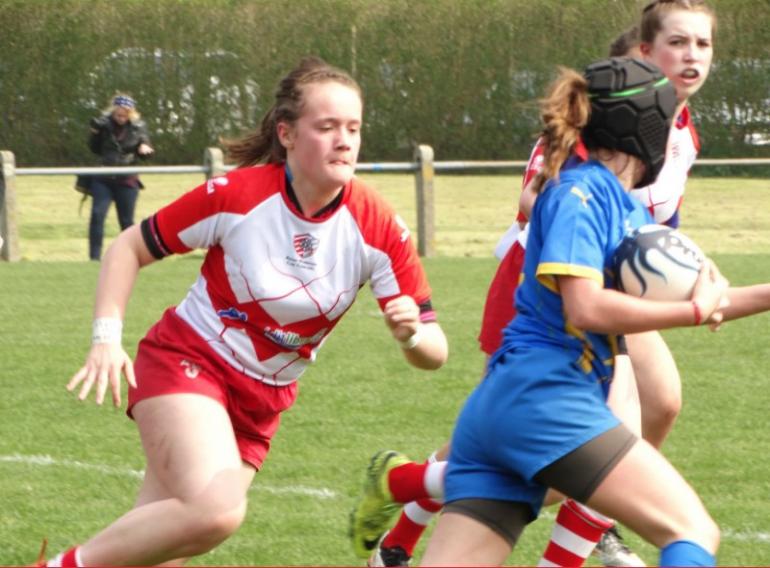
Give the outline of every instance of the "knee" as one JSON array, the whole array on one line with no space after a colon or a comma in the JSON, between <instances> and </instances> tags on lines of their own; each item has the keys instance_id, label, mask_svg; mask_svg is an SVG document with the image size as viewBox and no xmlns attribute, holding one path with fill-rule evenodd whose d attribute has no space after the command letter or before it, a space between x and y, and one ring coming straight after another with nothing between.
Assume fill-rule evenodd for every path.
<instances>
[{"instance_id":1,"label":"knee","mask_svg":"<svg viewBox=\"0 0 770 568\"><path fill-rule=\"evenodd\" d=\"M654 393L644 392L640 391L640 397L642 405L642 418L646 427L651 427L657 430L661 430L668 431L673 425L681 412L682 406L682 396L680 388L674 387L680 383L672 380L667 388L655 389Z\"/></svg>"},{"instance_id":2,"label":"knee","mask_svg":"<svg viewBox=\"0 0 770 568\"><path fill-rule=\"evenodd\" d=\"M234 508L226 511L218 511L205 518L202 523L203 535L214 545L221 543L235 533L240 527L245 519L246 507L245 500Z\"/></svg>"},{"instance_id":3,"label":"knee","mask_svg":"<svg viewBox=\"0 0 770 568\"><path fill-rule=\"evenodd\" d=\"M711 554L715 556L719 548L721 535L719 527L709 516L704 522L700 523L696 526L692 527L683 534L679 535L671 540L669 544L678 541L690 541L697 544Z\"/></svg>"},{"instance_id":4,"label":"knee","mask_svg":"<svg viewBox=\"0 0 770 568\"><path fill-rule=\"evenodd\" d=\"M202 554L210 550L234 534L241 526L245 518L247 506L247 501L245 497L235 503L218 499L203 498L191 503L188 509L188 525L187 530L188 542L197 549L190 551L192 555Z\"/></svg>"},{"instance_id":5,"label":"knee","mask_svg":"<svg viewBox=\"0 0 770 568\"><path fill-rule=\"evenodd\" d=\"M665 540L669 543L682 540L692 541L704 548L712 554L716 554L720 544L721 535L720 528L705 510L703 515L693 515L688 517L686 521L670 532Z\"/></svg>"},{"instance_id":6,"label":"knee","mask_svg":"<svg viewBox=\"0 0 770 568\"><path fill-rule=\"evenodd\" d=\"M670 404L662 405L653 409L646 407L642 407L642 434L644 438L656 448L660 448L664 442L668 434L672 430L681 409L681 400L678 404L672 401Z\"/></svg>"},{"instance_id":7,"label":"knee","mask_svg":"<svg viewBox=\"0 0 770 568\"><path fill-rule=\"evenodd\" d=\"M653 415L656 415L658 422L665 424L673 424L682 410L682 401L681 392L677 391L670 391L661 395L656 406L654 408Z\"/></svg>"},{"instance_id":8,"label":"knee","mask_svg":"<svg viewBox=\"0 0 770 568\"><path fill-rule=\"evenodd\" d=\"M709 515L704 520L700 529L703 540L702 542L705 547L713 553L716 553L719 547L721 539L721 532L719 527L713 519Z\"/></svg>"}]
</instances>

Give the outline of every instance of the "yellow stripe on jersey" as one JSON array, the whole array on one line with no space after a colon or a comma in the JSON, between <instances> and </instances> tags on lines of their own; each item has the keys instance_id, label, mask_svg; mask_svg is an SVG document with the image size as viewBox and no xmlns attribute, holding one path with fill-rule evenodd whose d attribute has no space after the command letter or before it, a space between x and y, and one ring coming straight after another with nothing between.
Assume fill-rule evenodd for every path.
<instances>
[{"instance_id":1,"label":"yellow stripe on jersey","mask_svg":"<svg viewBox=\"0 0 770 568\"><path fill-rule=\"evenodd\" d=\"M577 362L578 364L585 373L590 373L592 369L592 363L595 358L595 354L591 348L590 342L586 339L585 332L576 327L566 320L566 314L565 316L565 330L567 334L577 338L581 341L583 347L583 351Z\"/></svg>"},{"instance_id":2,"label":"yellow stripe on jersey","mask_svg":"<svg viewBox=\"0 0 770 568\"><path fill-rule=\"evenodd\" d=\"M537 278L538 282L552 292L558 295L560 292L558 285L558 282L554 276L546 274L539 275L535 278Z\"/></svg>"},{"instance_id":3,"label":"yellow stripe on jersey","mask_svg":"<svg viewBox=\"0 0 770 568\"><path fill-rule=\"evenodd\" d=\"M614 361L614 357L618 355L620 350L618 343L618 335L609 335L607 336L612 356L610 360L610 366ZM606 360L604 364L607 364Z\"/></svg>"},{"instance_id":4,"label":"yellow stripe on jersey","mask_svg":"<svg viewBox=\"0 0 770 568\"><path fill-rule=\"evenodd\" d=\"M597 282L603 286L604 284L604 278L602 272L593 268L584 266L560 263L542 263L537 266L536 276L539 282L554 293L559 293L555 278L555 276L570 276L586 278Z\"/></svg>"}]
</instances>

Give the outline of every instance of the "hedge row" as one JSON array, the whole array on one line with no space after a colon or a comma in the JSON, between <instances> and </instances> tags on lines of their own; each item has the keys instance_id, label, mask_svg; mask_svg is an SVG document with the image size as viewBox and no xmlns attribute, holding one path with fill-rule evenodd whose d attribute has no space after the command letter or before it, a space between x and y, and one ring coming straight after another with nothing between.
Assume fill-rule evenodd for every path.
<instances>
[{"instance_id":1,"label":"hedge row","mask_svg":"<svg viewBox=\"0 0 770 568\"><path fill-rule=\"evenodd\" d=\"M275 84L304 54L316 54L352 72L364 88L366 123L362 160L408 160L414 142L432 144L439 159L525 159L537 126L536 101L559 64L578 68L605 54L609 41L638 16L641 0L297 0L125 0L0 0L0 147L14 150L20 165L86 164L93 161L85 145L88 118L105 106L113 91L125 90L136 96L158 151L154 163L198 163L204 147L252 128L270 105ZM704 157L768 155L770 147L747 144L750 135L770 135L770 2L763 0L711 0L719 15L715 65L710 79L693 104L704 144Z\"/></svg>"}]
</instances>

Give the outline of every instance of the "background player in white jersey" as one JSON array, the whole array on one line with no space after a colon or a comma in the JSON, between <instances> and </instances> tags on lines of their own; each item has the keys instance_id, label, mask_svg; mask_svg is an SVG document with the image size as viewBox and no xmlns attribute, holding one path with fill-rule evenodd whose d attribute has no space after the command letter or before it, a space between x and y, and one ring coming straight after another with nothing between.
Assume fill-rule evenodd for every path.
<instances>
[{"instance_id":1,"label":"background player in white jersey","mask_svg":"<svg viewBox=\"0 0 770 568\"><path fill-rule=\"evenodd\" d=\"M120 372L129 382L129 413L137 423L147 460L145 477L134 508L87 542L54 558L50 565L150 565L202 554L228 538L244 520L248 489L267 452L281 412L295 401L298 379L340 317L347 311L360 287L368 282L384 313L384 321L410 364L423 369L437 369L447 360L447 342L431 308L428 282L404 224L376 193L353 177L361 140L362 100L360 89L351 76L315 58L305 59L281 81L274 103L256 133L230 144L229 151L242 167L223 177L210 180L119 236L103 259L96 299L93 344L85 364L67 384L84 401L95 386L96 402L101 405L109 388L115 405L120 405ZM134 366L121 345L122 322L132 286L140 268L168 254L185 252L197 247L208 249L199 278L179 307L169 309L141 341Z\"/></svg>"}]
</instances>

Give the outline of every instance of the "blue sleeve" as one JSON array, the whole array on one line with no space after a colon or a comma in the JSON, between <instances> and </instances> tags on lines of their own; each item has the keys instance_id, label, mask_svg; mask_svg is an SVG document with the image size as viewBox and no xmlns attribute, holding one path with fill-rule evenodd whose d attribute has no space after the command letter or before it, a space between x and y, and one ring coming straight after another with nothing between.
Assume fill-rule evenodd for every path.
<instances>
[{"instance_id":1,"label":"blue sleeve","mask_svg":"<svg viewBox=\"0 0 770 568\"><path fill-rule=\"evenodd\" d=\"M609 229L609 216L603 204L604 198L595 196L592 189L585 184L571 183L552 187L547 191L554 191L541 210L542 249L536 273L541 282L551 276L575 276L589 278L604 284L605 252Z\"/></svg>"}]
</instances>

